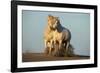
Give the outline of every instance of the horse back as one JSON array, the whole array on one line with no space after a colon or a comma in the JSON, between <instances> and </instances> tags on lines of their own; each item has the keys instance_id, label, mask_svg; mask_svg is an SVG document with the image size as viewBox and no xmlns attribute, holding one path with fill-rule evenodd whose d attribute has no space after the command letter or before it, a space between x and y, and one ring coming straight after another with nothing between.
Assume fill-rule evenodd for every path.
<instances>
[{"instance_id":1,"label":"horse back","mask_svg":"<svg viewBox=\"0 0 100 73\"><path fill-rule=\"evenodd\" d=\"M63 28L62 33L64 34L61 34L65 37L63 38L70 41L71 37L71 32L69 31L70 30L64 27L61 28Z\"/></svg>"}]
</instances>

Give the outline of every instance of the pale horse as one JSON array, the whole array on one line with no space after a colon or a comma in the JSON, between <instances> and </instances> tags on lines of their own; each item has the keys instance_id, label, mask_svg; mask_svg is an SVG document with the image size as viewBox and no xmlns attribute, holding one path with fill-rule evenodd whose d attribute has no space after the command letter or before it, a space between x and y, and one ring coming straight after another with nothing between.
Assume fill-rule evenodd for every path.
<instances>
[{"instance_id":1,"label":"pale horse","mask_svg":"<svg viewBox=\"0 0 100 73\"><path fill-rule=\"evenodd\" d=\"M48 15L47 21L47 25L44 31L44 38L45 50L46 55L47 54L51 54L51 52L53 48L53 31L54 33L53 25L55 22L56 21L54 17L50 15Z\"/></svg>"},{"instance_id":2,"label":"pale horse","mask_svg":"<svg viewBox=\"0 0 100 73\"><path fill-rule=\"evenodd\" d=\"M71 33L68 29L62 26L58 17L56 17L52 16L55 18L55 23L54 23L52 28L54 29L53 32L53 37L54 45L56 45L57 41L59 45L58 49L60 50L64 48L66 49L66 51L67 53L70 46L71 34ZM56 49L55 46L54 48Z\"/></svg>"}]
</instances>

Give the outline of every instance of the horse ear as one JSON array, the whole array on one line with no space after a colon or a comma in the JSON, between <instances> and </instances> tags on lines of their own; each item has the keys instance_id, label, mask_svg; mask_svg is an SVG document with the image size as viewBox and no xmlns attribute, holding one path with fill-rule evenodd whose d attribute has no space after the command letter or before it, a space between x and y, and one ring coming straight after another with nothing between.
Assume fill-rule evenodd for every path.
<instances>
[{"instance_id":1,"label":"horse ear","mask_svg":"<svg viewBox=\"0 0 100 73\"><path fill-rule=\"evenodd\" d=\"M59 19L59 17L56 18Z\"/></svg>"},{"instance_id":2,"label":"horse ear","mask_svg":"<svg viewBox=\"0 0 100 73\"><path fill-rule=\"evenodd\" d=\"M60 23L60 18L58 17L56 17L59 23Z\"/></svg>"},{"instance_id":3,"label":"horse ear","mask_svg":"<svg viewBox=\"0 0 100 73\"><path fill-rule=\"evenodd\" d=\"M48 20L49 20L51 15L48 15Z\"/></svg>"},{"instance_id":4,"label":"horse ear","mask_svg":"<svg viewBox=\"0 0 100 73\"><path fill-rule=\"evenodd\" d=\"M59 21L60 20L59 17L57 17L55 18Z\"/></svg>"},{"instance_id":5,"label":"horse ear","mask_svg":"<svg viewBox=\"0 0 100 73\"><path fill-rule=\"evenodd\" d=\"M48 17L52 17L53 16L49 14Z\"/></svg>"},{"instance_id":6,"label":"horse ear","mask_svg":"<svg viewBox=\"0 0 100 73\"><path fill-rule=\"evenodd\" d=\"M48 15L48 19L49 19L53 16L50 15Z\"/></svg>"}]
</instances>

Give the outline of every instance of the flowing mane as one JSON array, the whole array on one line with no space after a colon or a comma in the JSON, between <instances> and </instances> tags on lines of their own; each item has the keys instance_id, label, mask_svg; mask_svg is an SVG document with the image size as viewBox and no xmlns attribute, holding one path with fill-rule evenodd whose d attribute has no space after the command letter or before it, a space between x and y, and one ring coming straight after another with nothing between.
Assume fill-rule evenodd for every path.
<instances>
[{"instance_id":1,"label":"flowing mane","mask_svg":"<svg viewBox=\"0 0 100 73\"><path fill-rule=\"evenodd\" d=\"M57 28L58 32L62 32L63 30L63 26L61 24L59 19L57 19L57 24L58 24Z\"/></svg>"}]
</instances>

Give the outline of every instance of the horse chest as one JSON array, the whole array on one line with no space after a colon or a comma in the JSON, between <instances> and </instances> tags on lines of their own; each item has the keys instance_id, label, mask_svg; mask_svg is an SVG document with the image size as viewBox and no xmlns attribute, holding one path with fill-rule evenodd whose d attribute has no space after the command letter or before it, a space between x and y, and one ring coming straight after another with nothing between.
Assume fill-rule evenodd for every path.
<instances>
[{"instance_id":1,"label":"horse chest","mask_svg":"<svg viewBox=\"0 0 100 73\"><path fill-rule=\"evenodd\" d=\"M50 31L47 35L48 40L51 40L53 37L52 31L51 33Z\"/></svg>"},{"instance_id":2,"label":"horse chest","mask_svg":"<svg viewBox=\"0 0 100 73\"><path fill-rule=\"evenodd\" d=\"M61 40L63 36L62 33L60 33L56 31L54 32L54 36L53 36L55 40Z\"/></svg>"}]
</instances>

